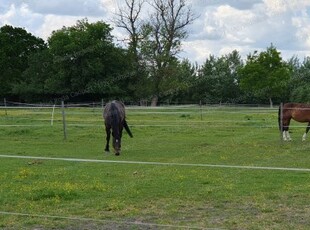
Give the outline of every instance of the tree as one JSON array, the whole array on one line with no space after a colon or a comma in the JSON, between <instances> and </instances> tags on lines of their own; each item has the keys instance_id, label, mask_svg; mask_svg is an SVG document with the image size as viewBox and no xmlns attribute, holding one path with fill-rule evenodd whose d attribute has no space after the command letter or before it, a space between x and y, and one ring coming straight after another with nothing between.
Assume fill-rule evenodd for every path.
<instances>
[{"instance_id":1,"label":"tree","mask_svg":"<svg viewBox=\"0 0 310 230\"><path fill-rule=\"evenodd\" d=\"M187 32L185 28L194 21L195 17L190 7L186 5L186 0L154 0L152 4L151 4L156 11L150 20L145 26L144 34L146 39L142 43L142 55L147 62L146 63L150 69L150 75L153 81L153 94L152 105L156 105L158 101L158 98L163 89L164 84L163 83L165 79L169 77L173 67L173 64L176 60L176 55L181 51L181 43L187 36Z\"/></svg>"},{"instance_id":2,"label":"tree","mask_svg":"<svg viewBox=\"0 0 310 230\"><path fill-rule=\"evenodd\" d=\"M195 90L196 97L210 103L233 102L237 102L240 96L239 81L238 69L242 67L242 62L241 57L237 50L232 52L226 55L218 58L212 55L209 56L201 67L198 81L199 83Z\"/></svg>"},{"instance_id":3,"label":"tree","mask_svg":"<svg viewBox=\"0 0 310 230\"><path fill-rule=\"evenodd\" d=\"M1 84L0 95L3 96L12 95L14 86L18 84L24 80L22 74L28 67L28 62L30 55L38 52L41 50L46 49L46 43L41 39L36 37L29 33L23 28L14 27L7 25L0 28L0 67L1 71L0 78Z\"/></svg>"},{"instance_id":4,"label":"tree","mask_svg":"<svg viewBox=\"0 0 310 230\"><path fill-rule=\"evenodd\" d=\"M172 71L177 61L176 55L180 52L182 40L186 38L187 35L186 26L190 24L194 21L195 17L191 9L187 4L187 0L155 0L149 2L154 12L149 18L145 19L144 23L138 27L136 21L140 12L143 1L127 0L127 12L123 11L119 14L120 18L118 25L126 29L130 35L130 41L131 47L136 47L138 52L139 61L140 65L147 67L148 76L152 85L153 105L156 105L159 97L163 90L164 83L164 79L168 78ZM123 16L127 14L127 18Z\"/></svg>"},{"instance_id":5,"label":"tree","mask_svg":"<svg viewBox=\"0 0 310 230\"><path fill-rule=\"evenodd\" d=\"M272 45L266 49L268 50L262 52L258 54L256 50L253 54L248 55L246 63L244 67L240 69L239 73L240 75L240 85L243 90L247 91L251 91L258 95L267 99L268 97L270 104L271 108L273 105L273 100L276 98L282 98L286 91L287 91L288 81L290 77L290 71L287 64L283 61L281 55L273 45Z\"/></svg>"},{"instance_id":6,"label":"tree","mask_svg":"<svg viewBox=\"0 0 310 230\"><path fill-rule=\"evenodd\" d=\"M71 27L64 27L60 30L53 32L52 36L48 39L50 51L54 58L54 64L55 74L52 79L48 79L46 87L54 94L69 95L81 95L99 95L109 97L120 96L126 92L126 82L130 81L131 74L127 59L125 50L115 46L113 42L113 38L111 34L112 28L107 24L103 22L89 23L87 19L78 21L76 25Z\"/></svg>"},{"instance_id":7,"label":"tree","mask_svg":"<svg viewBox=\"0 0 310 230\"><path fill-rule=\"evenodd\" d=\"M35 53L29 56L28 61L28 68L23 71L22 76L23 80L13 86L13 93L20 96L25 100L30 101L36 101L40 100L44 98L48 99L48 94L50 93L48 88L46 88L46 84L47 80L53 78L54 74L53 63L53 57L50 53L48 48L43 50Z\"/></svg>"},{"instance_id":8,"label":"tree","mask_svg":"<svg viewBox=\"0 0 310 230\"><path fill-rule=\"evenodd\" d=\"M128 62L132 64L133 75L131 81L131 85L129 82L128 87L131 92L137 99L146 97L150 93L148 88L149 82L147 78L148 75L143 64L142 59L140 53L140 47L139 47L142 36L143 21L141 19L141 15L143 6L146 2L146 0L125 0L123 7L120 7L118 12L114 21L117 27L124 29L129 35L128 44Z\"/></svg>"},{"instance_id":9,"label":"tree","mask_svg":"<svg viewBox=\"0 0 310 230\"><path fill-rule=\"evenodd\" d=\"M132 55L136 63L134 64L138 65L139 61L139 52L138 48L139 44L139 40L141 39L142 29L143 22L140 15L141 14L143 5L146 3L146 0L125 0L125 6L121 8L119 8L119 12L116 14L117 16L114 22L116 26L124 29L128 32L129 36L129 51Z\"/></svg>"},{"instance_id":10,"label":"tree","mask_svg":"<svg viewBox=\"0 0 310 230\"><path fill-rule=\"evenodd\" d=\"M291 101L307 103L310 103L310 57L306 57L302 63L300 63L299 59L295 57L294 57L290 60L289 64L292 74L291 80L289 85L290 93L289 97Z\"/></svg>"},{"instance_id":11,"label":"tree","mask_svg":"<svg viewBox=\"0 0 310 230\"><path fill-rule=\"evenodd\" d=\"M196 100L192 96L197 86L196 79L197 81L197 76L199 69L198 63L194 64L190 63L189 59L185 59L183 60L178 62L176 68L177 72L173 76L169 85L169 90L165 92L162 96L166 96L167 97L171 100L173 100L177 103L181 101L183 103L192 103ZM199 99L195 101L198 102Z\"/></svg>"}]
</instances>

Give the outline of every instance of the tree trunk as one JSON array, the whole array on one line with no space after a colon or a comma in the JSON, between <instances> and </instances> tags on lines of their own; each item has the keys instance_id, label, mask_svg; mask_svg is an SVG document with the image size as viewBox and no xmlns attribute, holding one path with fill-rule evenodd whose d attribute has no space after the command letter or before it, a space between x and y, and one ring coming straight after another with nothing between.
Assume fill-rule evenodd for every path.
<instances>
[{"instance_id":1,"label":"tree trunk","mask_svg":"<svg viewBox=\"0 0 310 230\"><path fill-rule=\"evenodd\" d=\"M270 108L273 108L273 103L272 98L269 98L270 106Z\"/></svg>"},{"instance_id":2,"label":"tree trunk","mask_svg":"<svg viewBox=\"0 0 310 230\"><path fill-rule=\"evenodd\" d=\"M155 95L152 97L151 106L156 107L158 103L158 97L159 96Z\"/></svg>"}]
</instances>

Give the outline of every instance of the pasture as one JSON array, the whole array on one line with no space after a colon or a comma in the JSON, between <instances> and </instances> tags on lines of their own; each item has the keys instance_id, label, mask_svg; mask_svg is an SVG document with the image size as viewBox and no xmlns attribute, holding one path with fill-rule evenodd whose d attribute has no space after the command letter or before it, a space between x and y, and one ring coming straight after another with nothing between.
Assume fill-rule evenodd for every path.
<instances>
[{"instance_id":1,"label":"pasture","mask_svg":"<svg viewBox=\"0 0 310 230\"><path fill-rule=\"evenodd\" d=\"M124 131L121 156L104 153L105 134L101 108L66 108L67 140L64 140L61 110L56 108L52 119L52 108L0 108L0 229L198 229L308 229L310 225L310 139L302 143L301 138L306 126L292 121L291 130L292 142L281 142L277 120L277 109L258 107L190 106L150 107L127 107L127 121L135 137L131 139Z\"/></svg>"}]
</instances>

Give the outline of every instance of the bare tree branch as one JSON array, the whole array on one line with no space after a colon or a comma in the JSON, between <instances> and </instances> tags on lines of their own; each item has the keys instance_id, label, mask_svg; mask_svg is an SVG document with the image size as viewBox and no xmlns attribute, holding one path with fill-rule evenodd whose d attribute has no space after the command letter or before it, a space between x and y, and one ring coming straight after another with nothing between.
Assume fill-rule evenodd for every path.
<instances>
[{"instance_id":1,"label":"bare tree branch","mask_svg":"<svg viewBox=\"0 0 310 230\"><path fill-rule=\"evenodd\" d=\"M186 26L192 23L196 18L191 9L187 4L187 0L125 0L125 8L119 9L118 18L116 21L116 25L121 28L124 28L130 34L130 43L129 47L133 49L138 62L139 54L143 63L150 71L149 75L153 77L154 87L154 96L158 95L160 91L160 85L163 79L169 76L169 68L176 60L176 55L181 51L181 41L186 38L187 35ZM148 2L154 12L143 22L140 17L142 10L142 5L146 2Z\"/></svg>"},{"instance_id":2,"label":"bare tree branch","mask_svg":"<svg viewBox=\"0 0 310 230\"><path fill-rule=\"evenodd\" d=\"M141 30L142 25L143 25L140 14L141 14L142 9L143 5L146 1L147 0L125 0L125 7L121 8L122 7L119 7L118 12L114 21L117 27L125 29L129 34L131 38L133 44L136 44L136 40L139 36L138 31Z\"/></svg>"}]
</instances>

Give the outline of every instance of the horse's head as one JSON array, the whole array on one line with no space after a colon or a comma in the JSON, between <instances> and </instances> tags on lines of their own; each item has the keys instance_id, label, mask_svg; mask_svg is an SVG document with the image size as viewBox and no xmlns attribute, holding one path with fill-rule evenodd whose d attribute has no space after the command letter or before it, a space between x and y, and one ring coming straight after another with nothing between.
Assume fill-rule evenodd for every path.
<instances>
[{"instance_id":1,"label":"horse's head","mask_svg":"<svg viewBox=\"0 0 310 230\"><path fill-rule=\"evenodd\" d=\"M119 133L113 133L113 146L115 154L115 155L119 155L121 150L121 135L120 137Z\"/></svg>"}]
</instances>

